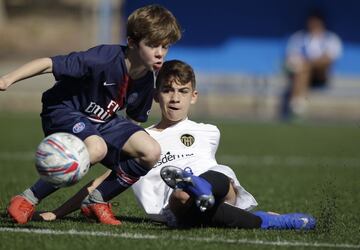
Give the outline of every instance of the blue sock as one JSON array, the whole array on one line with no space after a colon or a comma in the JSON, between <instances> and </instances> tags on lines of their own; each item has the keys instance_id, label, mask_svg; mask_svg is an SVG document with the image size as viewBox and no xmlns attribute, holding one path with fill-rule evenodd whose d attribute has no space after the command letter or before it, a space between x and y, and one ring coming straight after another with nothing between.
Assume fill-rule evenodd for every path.
<instances>
[{"instance_id":1,"label":"blue sock","mask_svg":"<svg viewBox=\"0 0 360 250\"><path fill-rule=\"evenodd\" d=\"M41 200L45 198L60 188L55 187L51 184L40 179L28 189L24 191L23 195L35 204L38 204Z\"/></svg>"},{"instance_id":2,"label":"blue sock","mask_svg":"<svg viewBox=\"0 0 360 250\"><path fill-rule=\"evenodd\" d=\"M115 168L112 172L96 189L102 194L102 200L106 202L110 200L116 196L124 191L131 186L142 176L146 175L150 169L141 166L138 162L133 159L128 159L121 162L119 166Z\"/></svg>"},{"instance_id":3,"label":"blue sock","mask_svg":"<svg viewBox=\"0 0 360 250\"><path fill-rule=\"evenodd\" d=\"M257 212L253 212L253 214L261 218L262 221L261 226L262 229L292 229L307 230L314 229L316 225L316 219L310 215L306 214L298 213L292 213L276 215L261 211L255 211Z\"/></svg>"}]
</instances>

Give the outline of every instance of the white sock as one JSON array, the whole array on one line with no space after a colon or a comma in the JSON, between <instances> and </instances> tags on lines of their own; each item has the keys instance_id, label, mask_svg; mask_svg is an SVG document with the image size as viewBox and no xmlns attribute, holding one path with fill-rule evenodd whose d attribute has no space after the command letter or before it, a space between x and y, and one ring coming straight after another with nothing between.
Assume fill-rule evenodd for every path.
<instances>
[{"instance_id":1,"label":"white sock","mask_svg":"<svg viewBox=\"0 0 360 250\"><path fill-rule=\"evenodd\" d=\"M33 192L32 192L30 188L29 188L25 190L21 195L29 201L34 205L37 205L39 203L39 199L36 197L35 196Z\"/></svg>"}]
</instances>

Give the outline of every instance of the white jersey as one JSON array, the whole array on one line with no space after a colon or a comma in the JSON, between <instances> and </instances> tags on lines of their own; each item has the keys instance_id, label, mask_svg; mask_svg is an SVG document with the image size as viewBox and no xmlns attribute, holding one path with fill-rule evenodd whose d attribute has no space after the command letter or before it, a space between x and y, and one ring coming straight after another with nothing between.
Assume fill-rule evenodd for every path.
<instances>
[{"instance_id":1,"label":"white jersey","mask_svg":"<svg viewBox=\"0 0 360 250\"><path fill-rule=\"evenodd\" d=\"M287 47L286 51L288 56L296 56L303 57L310 61L315 60L325 55L329 57L330 59L335 60L341 56L342 52L342 44L340 38L334 33L326 30L323 34L317 35L312 35L311 33L304 31L299 31L290 37Z\"/></svg>"},{"instance_id":2,"label":"white jersey","mask_svg":"<svg viewBox=\"0 0 360 250\"><path fill-rule=\"evenodd\" d=\"M195 175L199 175L209 170L212 170L223 173L232 179L238 192L236 206L242 209L249 210L257 206L257 203L253 196L244 189L240 184L233 170L226 166L218 164L215 158L215 154L219 143L220 133L216 126L207 124L199 123L187 119L162 131L152 130L153 126L148 128L147 131L161 146L161 157L153 169L150 171L136 183L132 187L136 197L139 203L150 218L157 221L168 222L174 218L169 218L169 212L167 208L169 198L173 190L167 186L160 176L160 171L163 166L170 165L182 168L190 167Z\"/></svg>"}]
</instances>

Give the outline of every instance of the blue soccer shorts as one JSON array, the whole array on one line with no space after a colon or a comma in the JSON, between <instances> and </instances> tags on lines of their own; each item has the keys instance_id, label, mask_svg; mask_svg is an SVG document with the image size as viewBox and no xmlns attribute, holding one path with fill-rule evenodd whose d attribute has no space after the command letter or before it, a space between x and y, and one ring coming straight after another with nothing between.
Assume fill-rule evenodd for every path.
<instances>
[{"instance_id":1,"label":"blue soccer shorts","mask_svg":"<svg viewBox=\"0 0 360 250\"><path fill-rule=\"evenodd\" d=\"M139 131L144 131L144 129L125 118L121 116L116 116L104 123L97 123L90 120L87 117L84 113L65 107L53 109L47 108L41 113L42 125L45 136L58 132L66 132L74 135L83 140L92 135L96 135L102 137L106 143L108 148L108 152L104 159L100 162L109 169L112 169L117 166L122 158L129 158L122 153L122 148L129 138L135 133Z\"/></svg>"}]
</instances>

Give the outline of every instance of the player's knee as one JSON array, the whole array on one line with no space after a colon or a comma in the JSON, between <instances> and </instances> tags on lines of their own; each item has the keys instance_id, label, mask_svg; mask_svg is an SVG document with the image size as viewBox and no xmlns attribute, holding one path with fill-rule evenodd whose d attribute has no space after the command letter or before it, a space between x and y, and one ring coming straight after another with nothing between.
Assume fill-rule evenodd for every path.
<instances>
[{"instance_id":1,"label":"player's knee","mask_svg":"<svg viewBox=\"0 0 360 250\"><path fill-rule=\"evenodd\" d=\"M226 196L229 192L230 186L230 178L224 174L216 171L209 170L202 174L200 176L210 183L212 187L212 191L214 196L217 201L218 202L222 201Z\"/></svg>"},{"instance_id":2,"label":"player's knee","mask_svg":"<svg viewBox=\"0 0 360 250\"><path fill-rule=\"evenodd\" d=\"M106 156L107 152L107 147L106 143L101 137L94 135L89 137L84 140L85 144L86 145L90 156L90 160L91 164L94 164L99 162Z\"/></svg>"},{"instance_id":3,"label":"player's knee","mask_svg":"<svg viewBox=\"0 0 360 250\"><path fill-rule=\"evenodd\" d=\"M175 202L181 204L185 204L189 200L190 196L189 194L181 190L174 190L172 194L171 195L170 201L174 202L175 204Z\"/></svg>"},{"instance_id":4,"label":"player's knee","mask_svg":"<svg viewBox=\"0 0 360 250\"><path fill-rule=\"evenodd\" d=\"M133 158L137 159L142 166L150 169L156 164L160 157L161 149L159 143L154 139L150 135L143 131L138 131L131 136L122 148L123 152L127 154Z\"/></svg>"}]
</instances>

